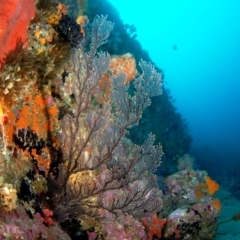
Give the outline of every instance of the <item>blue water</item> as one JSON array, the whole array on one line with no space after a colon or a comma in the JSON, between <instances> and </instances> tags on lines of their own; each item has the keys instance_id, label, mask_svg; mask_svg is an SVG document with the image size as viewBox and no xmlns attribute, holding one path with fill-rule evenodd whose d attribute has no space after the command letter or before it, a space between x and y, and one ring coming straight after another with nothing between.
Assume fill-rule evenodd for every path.
<instances>
[{"instance_id":1,"label":"blue water","mask_svg":"<svg viewBox=\"0 0 240 240\"><path fill-rule=\"evenodd\" d=\"M199 165L214 174L219 174L219 165L223 172L227 169L238 168L240 164L240 103L239 99L240 85L240 1L236 0L211 0L196 1L188 0L150 0L141 2L136 0L111 0L112 4L116 6L124 23L134 24L137 29L138 39L158 67L163 69L165 76L165 86L170 89L175 100L175 106L189 124L190 132L193 138L192 150L195 155Z\"/></svg>"}]
</instances>

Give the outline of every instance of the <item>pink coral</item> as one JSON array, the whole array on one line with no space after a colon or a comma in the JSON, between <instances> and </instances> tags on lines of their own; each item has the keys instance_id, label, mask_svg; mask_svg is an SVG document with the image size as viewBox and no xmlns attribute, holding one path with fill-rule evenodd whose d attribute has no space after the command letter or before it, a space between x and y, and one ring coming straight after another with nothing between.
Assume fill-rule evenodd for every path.
<instances>
[{"instance_id":1,"label":"pink coral","mask_svg":"<svg viewBox=\"0 0 240 240\"><path fill-rule=\"evenodd\" d=\"M98 239L98 234L95 232L88 232L88 240L94 240Z\"/></svg>"},{"instance_id":2,"label":"pink coral","mask_svg":"<svg viewBox=\"0 0 240 240\"><path fill-rule=\"evenodd\" d=\"M43 224L43 220L40 214L35 214L34 219L30 219L24 208L20 204L17 209L10 212L6 212L3 210L0 211L0 239L47 239L51 240L55 239L66 240L70 239L67 234L66 234L55 224L48 227Z\"/></svg>"},{"instance_id":3,"label":"pink coral","mask_svg":"<svg viewBox=\"0 0 240 240\"><path fill-rule=\"evenodd\" d=\"M142 224L131 216L130 215L126 215L121 221L122 222L116 221L109 221L108 223L104 223L104 231L107 233L106 240L116 240L120 239L129 240L135 239L136 240L147 240L147 237Z\"/></svg>"}]
</instances>

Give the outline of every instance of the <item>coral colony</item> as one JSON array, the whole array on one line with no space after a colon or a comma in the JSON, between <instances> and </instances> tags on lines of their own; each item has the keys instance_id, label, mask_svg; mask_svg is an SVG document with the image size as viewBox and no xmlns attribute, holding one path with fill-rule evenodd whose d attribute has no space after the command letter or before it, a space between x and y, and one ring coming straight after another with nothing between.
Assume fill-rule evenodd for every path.
<instances>
[{"instance_id":1,"label":"coral colony","mask_svg":"<svg viewBox=\"0 0 240 240\"><path fill-rule=\"evenodd\" d=\"M192 167L192 159L188 154L179 158L179 167L177 172L164 179L164 193L157 184L157 176L153 173L160 165L163 152L161 146L154 143L155 137L150 132L148 138L139 146L132 143L126 136L128 129L138 124L143 112L151 103L151 98L162 93L162 75L156 71L153 65L142 60L137 64L133 55L128 53L114 57L99 49L106 43L115 25L102 15L96 15L91 22L86 15L79 15L76 19L68 14L68 6L49 0L5 0L0 2L1 6L0 33L1 50L0 55L1 62L0 81L0 148L0 239L105 239L112 240L116 239L135 240L169 239L188 240L213 239L217 226L217 221L221 208L220 201L213 196L220 186L203 171L195 171ZM87 7L87 1L79 1L77 5Z\"/></svg>"}]
</instances>

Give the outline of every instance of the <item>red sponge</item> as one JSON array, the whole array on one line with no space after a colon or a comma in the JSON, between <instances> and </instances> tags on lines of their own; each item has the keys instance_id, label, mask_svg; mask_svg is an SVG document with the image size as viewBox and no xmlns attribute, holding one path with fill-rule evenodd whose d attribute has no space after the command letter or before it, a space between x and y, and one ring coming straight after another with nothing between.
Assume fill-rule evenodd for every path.
<instances>
[{"instance_id":1,"label":"red sponge","mask_svg":"<svg viewBox=\"0 0 240 240\"><path fill-rule=\"evenodd\" d=\"M0 57L0 69L4 57L9 51L15 49L17 41L21 41L21 42L25 43L27 39L27 29L29 25L30 21L35 15L35 0L0 0Z\"/></svg>"}]
</instances>

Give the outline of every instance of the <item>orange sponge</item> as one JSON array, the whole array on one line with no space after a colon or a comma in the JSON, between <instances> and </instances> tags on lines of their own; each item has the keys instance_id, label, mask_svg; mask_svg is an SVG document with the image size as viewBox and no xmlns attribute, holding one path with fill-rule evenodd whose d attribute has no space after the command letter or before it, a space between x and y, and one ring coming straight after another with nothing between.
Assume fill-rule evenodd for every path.
<instances>
[{"instance_id":1,"label":"orange sponge","mask_svg":"<svg viewBox=\"0 0 240 240\"><path fill-rule=\"evenodd\" d=\"M208 187L208 191L210 195L212 195L217 191L219 190L219 184L213 180L208 176L206 176L205 180Z\"/></svg>"}]
</instances>

